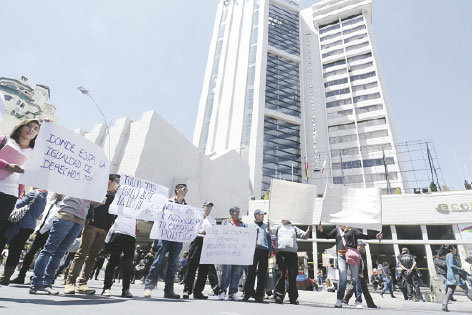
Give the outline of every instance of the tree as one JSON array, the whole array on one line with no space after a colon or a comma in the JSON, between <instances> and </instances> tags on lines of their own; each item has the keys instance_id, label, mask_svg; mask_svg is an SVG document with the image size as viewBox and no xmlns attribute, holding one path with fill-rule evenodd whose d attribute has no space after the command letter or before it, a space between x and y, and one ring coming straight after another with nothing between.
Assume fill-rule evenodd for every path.
<instances>
[{"instance_id":1,"label":"tree","mask_svg":"<svg viewBox=\"0 0 473 315\"><path fill-rule=\"evenodd\" d=\"M431 192L437 192L438 190L436 184L432 181L430 184L430 188Z\"/></svg>"},{"instance_id":2,"label":"tree","mask_svg":"<svg viewBox=\"0 0 473 315\"><path fill-rule=\"evenodd\" d=\"M469 184L467 180L466 181L465 179L464 184L466 190L472 190L472 186L470 182Z\"/></svg>"}]
</instances>

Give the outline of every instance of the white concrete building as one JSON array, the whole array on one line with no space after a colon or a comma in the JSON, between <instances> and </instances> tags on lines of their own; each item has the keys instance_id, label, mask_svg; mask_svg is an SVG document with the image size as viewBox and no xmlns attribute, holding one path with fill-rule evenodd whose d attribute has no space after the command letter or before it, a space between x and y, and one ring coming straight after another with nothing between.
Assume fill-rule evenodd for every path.
<instances>
[{"instance_id":1,"label":"white concrete building","mask_svg":"<svg viewBox=\"0 0 473 315\"><path fill-rule=\"evenodd\" d=\"M310 8L301 11L297 0L256 0L240 1L222 0L218 6L193 139L194 144L208 154L234 149L247 160L250 168L250 195L260 198L269 190L271 178L317 184L321 194L327 181L363 187L378 185L386 192L388 178L391 191L404 189L395 143L394 132L377 63L370 30L371 0L329 0L319 2Z\"/></svg>"},{"instance_id":2,"label":"white concrete building","mask_svg":"<svg viewBox=\"0 0 473 315\"><path fill-rule=\"evenodd\" d=\"M55 115L56 108L52 105L47 103L50 97L50 90L48 86L40 84L37 84L34 90L28 83L28 79L24 76L19 80L10 78L0 77L0 93L4 95L5 101L5 117L0 123L0 134L9 135L14 126L26 119L35 119L42 120L47 119L53 121L58 121L58 119Z\"/></svg>"},{"instance_id":3,"label":"white concrete building","mask_svg":"<svg viewBox=\"0 0 473 315\"><path fill-rule=\"evenodd\" d=\"M171 197L174 193L174 186L180 183L187 184L189 191L186 199L189 204L197 207L202 205L204 201L211 201L215 204L212 214L215 218L225 218L229 216L228 210L235 205L241 208L242 215L247 215L248 205L248 177L249 169L247 163L232 149L218 154L208 155L204 154L165 120L152 110L143 114L142 118L137 121L132 121L127 118L119 119L110 129L108 134L104 124L96 125L89 133L82 130L75 130L92 142L103 147L111 162L110 173L127 174L145 179L169 188ZM150 223L139 222L138 242L145 243L149 242Z\"/></svg>"},{"instance_id":4,"label":"white concrete building","mask_svg":"<svg viewBox=\"0 0 473 315\"><path fill-rule=\"evenodd\" d=\"M319 154L316 148L308 147L308 155L314 157L310 163L318 164L323 159L331 170L330 179L336 184L345 184L361 187L379 186L385 194L389 184L390 192L405 191L399 156L395 146L396 140L394 128L375 50L371 28L372 13L371 8L371 0L325 0L316 3L310 8L301 11L302 60L304 85L303 106L312 109L310 115L313 121L306 120L306 124L313 127L314 133L318 133L314 140L315 146L319 145L326 154Z\"/></svg>"}]
</instances>

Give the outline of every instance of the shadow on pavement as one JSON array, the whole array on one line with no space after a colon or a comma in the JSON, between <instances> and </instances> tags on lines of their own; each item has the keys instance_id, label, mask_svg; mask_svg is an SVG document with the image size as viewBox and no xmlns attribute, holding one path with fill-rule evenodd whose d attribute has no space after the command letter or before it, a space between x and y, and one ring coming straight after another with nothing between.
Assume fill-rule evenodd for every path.
<instances>
[{"instance_id":1,"label":"shadow on pavement","mask_svg":"<svg viewBox=\"0 0 473 315\"><path fill-rule=\"evenodd\" d=\"M0 297L0 301L5 302L25 304L51 305L63 306L80 305L91 305L108 304L112 304L124 302L125 300L112 299L96 298L83 298L81 297L77 299L60 300L56 300L36 298L32 299L33 298L18 299L20 298L6 298Z\"/></svg>"}]
</instances>

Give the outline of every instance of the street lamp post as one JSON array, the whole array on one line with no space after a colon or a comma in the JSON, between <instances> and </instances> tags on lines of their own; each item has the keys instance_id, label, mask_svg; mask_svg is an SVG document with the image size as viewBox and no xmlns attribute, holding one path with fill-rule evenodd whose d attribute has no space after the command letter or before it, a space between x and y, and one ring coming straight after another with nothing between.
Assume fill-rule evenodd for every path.
<instances>
[{"instance_id":1,"label":"street lamp post","mask_svg":"<svg viewBox=\"0 0 473 315\"><path fill-rule=\"evenodd\" d=\"M110 137L109 126L107 122L106 118L101 108L90 94L89 90L88 90L81 86L80 85L77 89L84 95L88 96L93 103L99 111L102 116L106 128L106 132L104 142L108 134L109 140L108 138L108 143L109 159L111 159Z\"/></svg>"}]
</instances>

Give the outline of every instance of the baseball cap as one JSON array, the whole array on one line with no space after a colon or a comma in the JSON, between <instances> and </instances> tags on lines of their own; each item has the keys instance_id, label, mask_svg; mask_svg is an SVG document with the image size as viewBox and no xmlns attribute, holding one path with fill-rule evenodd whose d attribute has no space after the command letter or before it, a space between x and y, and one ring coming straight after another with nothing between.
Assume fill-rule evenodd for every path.
<instances>
[{"instance_id":1,"label":"baseball cap","mask_svg":"<svg viewBox=\"0 0 473 315\"><path fill-rule=\"evenodd\" d=\"M240 212L240 208L236 206L234 206L228 211L233 212L241 213Z\"/></svg>"},{"instance_id":2,"label":"baseball cap","mask_svg":"<svg viewBox=\"0 0 473 315\"><path fill-rule=\"evenodd\" d=\"M254 214L255 216L261 214L266 215L266 213L260 209L256 209L254 212Z\"/></svg>"},{"instance_id":3,"label":"baseball cap","mask_svg":"<svg viewBox=\"0 0 473 315\"><path fill-rule=\"evenodd\" d=\"M203 203L203 206L208 206L213 207L214 205L212 202L208 201L207 201Z\"/></svg>"},{"instance_id":4,"label":"baseball cap","mask_svg":"<svg viewBox=\"0 0 473 315\"><path fill-rule=\"evenodd\" d=\"M364 241L360 239L360 240L357 241L357 245L360 246L365 246L366 245Z\"/></svg>"}]
</instances>

